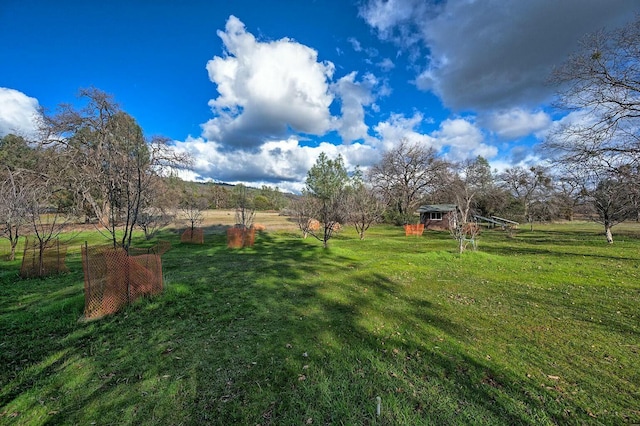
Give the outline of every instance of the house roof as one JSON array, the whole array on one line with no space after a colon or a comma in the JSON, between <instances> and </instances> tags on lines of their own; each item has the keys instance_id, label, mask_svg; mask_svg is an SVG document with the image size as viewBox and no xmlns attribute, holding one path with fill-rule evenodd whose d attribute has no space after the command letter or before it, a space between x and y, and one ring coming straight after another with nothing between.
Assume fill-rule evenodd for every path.
<instances>
[{"instance_id":1,"label":"house roof","mask_svg":"<svg viewBox=\"0 0 640 426\"><path fill-rule=\"evenodd\" d=\"M445 213L450 212L456 210L457 206L454 204L436 204L432 205L426 205L420 206L417 210L418 213L436 212L440 212Z\"/></svg>"}]
</instances>

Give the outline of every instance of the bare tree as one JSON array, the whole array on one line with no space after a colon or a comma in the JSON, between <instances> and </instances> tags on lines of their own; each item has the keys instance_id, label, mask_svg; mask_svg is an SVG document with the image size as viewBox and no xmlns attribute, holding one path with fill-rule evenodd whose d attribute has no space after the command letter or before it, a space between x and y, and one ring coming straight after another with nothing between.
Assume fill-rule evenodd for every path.
<instances>
[{"instance_id":1,"label":"bare tree","mask_svg":"<svg viewBox=\"0 0 640 426\"><path fill-rule=\"evenodd\" d=\"M448 214L449 228L450 235L456 240L458 247L458 253L463 253L467 248L470 242L475 251L477 247L477 237L480 231L479 225L473 221L470 222L465 219L463 211L459 209L456 209Z\"/></svg>"},{"instance_id":2,"label":"bare tree","mask_svg":"<svg viewBox=\"0 0 640 426\"><path fill-rule=\"evenodd\" d=\"M582 118L558 128L545 143L546 147L556 151L563 161L576 165L590 165L595 158L598 166L607 165L616 167L622 164L636 163L640 155L640 136L637 131L640 126L640 14L634 21L622 28L611 31L599 31L583 39L579 50L574 54L560 67L555 70L552 76L552 82L558 86L558 106L566 110L579 112Z\"/></svg>"},{"instance_id":3,"label":"bare tree","mask_svg":"<svg viewBox=\"0 0 640 426\"><path fill-rule=\"evenodd\" d=\"M531 167L528 169L521 167L514 167L506 170L500 176L503 187L511 192L521 206L523 216L529 223L532 231L535 215L532 206L537 203L546 202L550 193L552 186L552 181L546 170L541 167Z\"/></svg>"},{"instance_id":4,"label":"bare tree","mask_svg":"<svg viewBox=\"0 0 640 426\"><path fill-rule=\"evenodd\" d=\"M453 164L452 171L447 182L446 189L449 194L449 199L455 200L456 209L448 214L450 235L458 242L458 252L463 253L471 242L475 251L480 228L475 220L473 220L473 215L476 210L476 202L480 195L488 192L493 189L493 177L487 161L482 156L477 158L463 161L457 164Z\"/></svg>"},{"instance_id":5,"label":"bare tree","mask_svg":"<svg viewBox=\"0 0 640 426\"><path fill-rule=\"evenodd\" d=\"M364 183L361 172L358 168L352 177L347 193L347 219L355 228L361 240L365 239L365 234L371 225L380 221L382 217L385 207L383 202L376 194L373 189L369 187Z\"/></svg>"},{"instance_id":6,"label":"bare tree","mask_svg":"<svg viewBox=\"0 0 640 426\"><path fill-rule=\"evenodd\" d=\"M604 226L608 242L613 241L611 228L617 223L630 217L636 195L640 193L640 182L633 175L622 171L636 169L640 163L640 54L640 14L625 27L609 31L599 31L584 38L578 51L569 57L565 63L554 71L551 80L558 88L557 106L574 114L550 134L543 147L556 155L556 159L579 177L582 192L591 203L595 210L594 218Z\"/></svg>"},{"instance_id":7,"label":"bare tree","mask_svg":"<svg viewBox=\"0 0 640 426\"><path fill-rule=\"evenodd\" d=\"M481 195L488 192L493 186L493 178L487 161L482 156L477 158L463 161L457 164L452 165L453 170L449 177L446 187L448 194L448 198L454 200L459 212L461 220L463 224L470 221L472 213L476 211L476 202Z\"/></svg>"},{"instance_id":8,"label":"bare tree","mask_svg":"<svg viewBox=\"0 0 640 426\"><path fill-rule=\"evenodd\" d=\"M585 187L585 175L581 169L561 167L556 172L554 192L554 204L557 206L560 217L570 221L574 220L574 215L577 207L584 203L587 194Z\"/></svg>"},{"instance_id":9,"label":"bare tree","mask_svg":"<svg viewBox=\"0 0 640 426\"><path fill-rule=\"evenodd\" d=\"M158 232L173 222L175 218L175 214L171 211L159 206L151 206L146 208L138 214L137 224L144 233L146 240L149 240L156 236Z\"/></svg>"},{"instance_id":10,"label":"bare tree","mask_svg":"<svg viewBox=\"0 0 640 426\"><path fill-rule=\"evenodd\" d=\"M58 170L92 213L100 228L114 245L128 248L143 205L144 194L149 188L152 178L166 168L183 166L188 163L188 158L171 150L167 138L157 137L146 140L134 119L120 109L111 96L94 88L80 90L80 96L88 102L84 108L77 110L68 105L62 105L56 115L47 117L45 122L48 135L45 140L54 145L53 149L66 159L64 170Z\"/></svg>"},{"instance_id":11,"label":"bare tree","mask_svg":"<svg viewBox=\"0 0 640 426\"><path fill-rule=\"evenodd\" d=\"M255 206L249 190L244 184L239 184L234 187L233 196L235 203L235 223L245 229L250 228L253 224L255 216Z\"/></svg>"},{"instance_id":12,"label":"bare tree","mask_svg":"<svg viewBox=\"0 0 640 426\"><path fill-rule=\"evenodd\" d=\"M296 223L303 234L303 238L307 238L310 232L314 231L314 223L317 223L319 228L319 222L313 217L319 209L318 200L304 190L302 195L291 202L289 208L293 215Z\"/></svg>"},{"instance_id":13,"label":"bare tree","mask_svg":"<svg viewBox=\"0 0 640 426\"><path fill-rule=\"evenodd\" d=\"M28 216L28 201L34 189L32 183L35 175L34 170L38 161L38 153L25 138L11 134L0 138L0 238L5 238L9 241L10 247L9 259L14 261L16 248Z\"/></svg>"},{"instance_id":14,"label":"bare tree","mask_svg":"<svg viewBox=\"0 0 640 426\"><path fill-rule=\"evenodd\" d=\"M58 184L57 180L48 178L44 173L37 176L32 176L33 180L31 183L26 205L27 225L33 238L38 256L35 276L43 276L51 272L45 270L45 253L53 248L54 244L73 221L74 217L73 206L63 206L60 195L64 193L64 189ZM75 237L71 235L67 240L71 240Z\"/></svg>"},{"instance_id":15,"label":"bare tree","mask_svg":"<svg viewBox=\"0 0 640 426\"><path fill-rule=\"evenodd\" d=\"M618 176L610 175L608 176L598 176L594 188L589 193L595 212L593 219L604 226L605 234L608 243L613 243L612 227L630 218L633 210L632 197L629 191L629 186L627 180Z\"/></svg>"},{"instance_id":16,"label":"bare tree","mask_svg":"<svg viewBox=\"0 0 640 426\"><path fill-rule=\"evenodd\" d=\"M396 148L384 154L381 162L373 166L368 172L368 180L372 185L385 199L389 207L395 213L396 221L406 223L410 220L421 199L440 181L440 175L446 171L446 163L436 157L436 151L432 148L428 148L415 143L411 143L403 139Z\"/></svg>"},{"instance_id":17,"label":"bare tree","mask_svg":"<svg viewBox=\"0 0 640 426\"><path fill-rule=\"evenodd\" d=\"M14 260L15 256L16 248L24 226L27 222L28 216L28 205L33 188L29 181L25 178L23 173L12 171L7 167L0 183L0 236L8 239L10 246L10 251L9 260Z\"/></svg>"},{"instance_id":18,"label":"bare tree","mask_svg":"<svg viewBox=\"0 0 640 426\"><path fill-rule=\"evenodd\" d=\"M177 214L179 195L179 191L171 185L167 184L168 178L163 178L159 176L150 176L149 185L147 189L142 195L141 209L138 214L137 224L143 231L147 240L152 238L163 228L167 226L174 221Z\"/></svg>"},{"instance_id":19,"label":"bare tree","mask_svg":"<svg viewBox=\"0 0 640 426\"><path fill-rule=\"evenodd\" d=\"M208 206L206 199L199 197L194 194L185 194L179 205L179 208L184 218L189 224L192 236L195 228L203 222L204 216L203 212Z\"/></svg>"}]
</instances>

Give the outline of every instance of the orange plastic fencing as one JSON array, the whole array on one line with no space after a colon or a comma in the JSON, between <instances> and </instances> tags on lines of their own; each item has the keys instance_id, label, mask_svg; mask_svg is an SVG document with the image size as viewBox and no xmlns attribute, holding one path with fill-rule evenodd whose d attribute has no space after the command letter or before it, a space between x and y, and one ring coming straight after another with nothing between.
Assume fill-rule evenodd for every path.
<instances>
[{"instance_id":1,"label":"orange plastic fencing","mask_svg":"<svg viewBox=\"0 0 640 426\"><path fill-rule=\"evenodd\" d=\"M24 278L41 277L70 271L65 263L67 245L60 243L58 239L52 240L42 245L38 239L32 236L26 236L22 262L20 272L20 276Z\"/></svg>"},{"instance_id":2,"label":"orange plastic fencing","mask_svg":"<svg viewBox=\"0 0 640 426\"><path fill-rule=\"evenodd\" d=\"M404 226L405 232L405 236L415 235L418 236L422 235L424 230L424 225L425 224L422 223L418 224L405 224Z\"/></svg>"},{"instance_id":3,"label":"orange plastic fencing","mask_svg":"<svg viewBox=\"0 0 640 426\"><path fill-rule=\"evenodd\" d=\"M255 240L255 227L246 228L238 227L234 227L227 229L227 242L228 248L234 248L253 247Z\"/></svg>"},{"instance_id":4,"label":"orange plastic fencing","mask_svg":"<svg viewBox=\"0 0 640 426\"><path fill-rule=\"evenodd\" d=\"M170 243L161 243L149 249L130 249L128 254L124 249L107 246L90 247L86 245L82 247L82 253L84 276L85 303L84 316L88 319L93 319L114 313L141 297L148 295L154 295L162 292L163 286L161 255L169 249Z\"/></svg>"},{"instance_id":5,"label":"orange plastic fencing","mask_svg":"<svg viewBox=\"0 0 640 426\"><path fill-rule=\"evenodd\" d=\"M147 254L156 254L161 256L168 251L171 247L171 243L168 241L160 241L153 246L149 248L140 248L130 247L128 253L131 257L132 256Z\"/></svg>"},{"instance_id":6,"label":"orange plastic fencing","mask_svg":"<svg viewBox=\"0 0 640 426\"><path fill-rule=\"evenodd\" d=\"M204 232L202 228L187 228L184 232L181 237L181 242L185 243L200 244L204 244Z\"/></svg>"}]
</instances>

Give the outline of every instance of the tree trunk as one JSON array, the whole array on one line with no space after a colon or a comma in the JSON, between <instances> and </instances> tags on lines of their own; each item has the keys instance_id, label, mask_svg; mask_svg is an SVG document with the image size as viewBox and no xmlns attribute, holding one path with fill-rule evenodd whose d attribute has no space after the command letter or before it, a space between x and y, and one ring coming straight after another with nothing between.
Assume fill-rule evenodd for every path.
<instances>
[{"instance_id":1,"label":"tree trunk","mask_svg":"<svg viewBox=\"0 0 640 426\"><path fill-rule=\"evenodd\" d=\"M611 226L610 224L605 224L605 232L606 238L608 243L611 244L613 243L613 239L612 235Z\"/></svg>"},{"instance_id":2,"label":"tree trunk","mask_svg":"<svg viewBox=\"0 0 640 426\"><path fill-rule=\"evenodd\" d=\"M15 233L12 232L11 227L10 225L8 226L9 232L8 232L11 250L8 260L12 261L16 259L15 258L16 249L19 239L19 232L17 227L16 226Z\"/></svg>"},{"instance_id":3,"label":"tree trunk","mask_svg":"<svg viewBox=\"0 0 640 426\"><path fill-rule=\"evenodd\" d=\"M323 225L324 229L323 230L323 246L325 249L328 248L328 239L329 241L331 235L330 232L330 225L325 222Z\"/></svg>"},{"instance_id":4,"label":"tree trunk","mask_svg":"<svg viewBox=\"0 0 640 426\"><path fill-rule=\"evenodd\" d=\"M41 241L39 243L38 265L38 277L42 277L45 275L44 264L44 252L46 244Z\"/></svg>"},{"instance_id":5,"label":"tree trunk","mask_svg":"<svg viewBox=\"0 0 640 426\"><path fill-rule=\"evenodd\" d=\"M14 242L11 242L11 250L8 261L12 261L15 260L15 256L16 250L17 240L14 244Z\"/></svg>"}]
</instances>

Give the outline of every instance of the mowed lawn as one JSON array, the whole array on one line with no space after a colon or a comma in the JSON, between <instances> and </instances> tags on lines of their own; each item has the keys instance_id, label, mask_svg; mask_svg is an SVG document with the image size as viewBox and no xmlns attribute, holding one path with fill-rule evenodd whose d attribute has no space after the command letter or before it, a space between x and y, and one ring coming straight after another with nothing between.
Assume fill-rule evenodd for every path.
<instances>
[{"instance_id":1,"label":"mowed lawn","mask_svg":"<svg viewBox=\"0 0 640 426\"><path fill-rule=\"evenodd\" d=\"M178 231L169 230L159 238L171 240L173 248L163 256L166 289L162 295L140 301L117 314L94 321L81 321L84 301L80 244L86 239L95 244L100 236L91 232L78 237L68 253L69 274L43 279L18 279L19 262L0 262L0 424L32 425L45 424L279 425L614 424L640 423L640 225L630 224L614 228L615 244L608 246L599 227L591 224L540 225L534 232L521 229L512 238L500 231L484 231L476 251L457 255L455 242L445 233L427 232L421 237L405 237L401 227L375 226L361 242L348 227L324 250L319 242L285 229L259 233L254 248L227 250L223 227L211 225L206 231L204 245L180 244Z\"/></svg>"}]
</instances>

